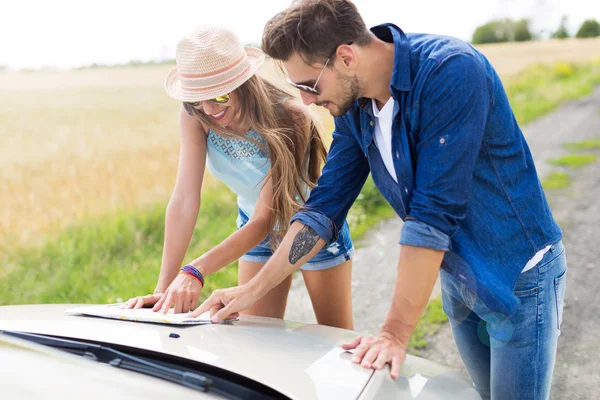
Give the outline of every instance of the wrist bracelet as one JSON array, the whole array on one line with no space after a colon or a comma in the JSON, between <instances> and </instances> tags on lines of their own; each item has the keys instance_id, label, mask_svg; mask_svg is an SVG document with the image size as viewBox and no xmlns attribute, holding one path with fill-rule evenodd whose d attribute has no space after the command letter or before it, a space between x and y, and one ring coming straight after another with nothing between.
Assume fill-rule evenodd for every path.
<instances>
[{"instance_id":1,"label":"wrist bracelet","mask_svg":"<svg viewBox=\"0 0 600 400\"><path fill-rule=\"evenodd\" d=\"M188 264L181 268L180 272L193 277L197 279L200 283L203 289L204 285L204 277L203 275L197 268L190 264Z\"/></svg>"}]
</instances>

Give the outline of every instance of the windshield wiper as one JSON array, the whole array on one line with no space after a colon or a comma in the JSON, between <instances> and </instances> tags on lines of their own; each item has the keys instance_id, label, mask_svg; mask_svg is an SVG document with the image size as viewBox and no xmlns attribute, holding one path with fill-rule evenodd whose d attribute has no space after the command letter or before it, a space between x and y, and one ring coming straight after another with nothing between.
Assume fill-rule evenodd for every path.
<instances>
[{"instance_id":1,"label":"windshield wiper","mask_svg":"<svg viewBox=\"0 0 600 400\"><path fill-rule=\"evenodd\" d=\"M198 390L205 392L209 390L212 384L212 380L202 375L192 372L184 371L171 367L167 367L155 362L148 361L139 357L127 354L109 347L93 344L20 332L8 331L0 331L0 333L6 335L28 340L40 344L64 350L96 361L105 363L117 368L120 368L160 378Z\"/></svg>"}]
</instances>

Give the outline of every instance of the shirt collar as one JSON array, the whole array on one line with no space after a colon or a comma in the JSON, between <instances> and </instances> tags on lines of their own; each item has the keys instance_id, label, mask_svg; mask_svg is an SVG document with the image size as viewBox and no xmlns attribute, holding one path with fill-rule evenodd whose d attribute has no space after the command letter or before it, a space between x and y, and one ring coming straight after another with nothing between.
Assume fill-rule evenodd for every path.
<instances>
[{"instance_id":1,"label":"shirt collar","mask_svg":"<svg viewBox=\"0 0 600 400\"><path fill-rule=\"evenodd\" d=\"M391 92L396 91L409 91L412 86L410 71L410 46L407 38L403 31L397 26L391 23L385 23L371 28L371 32L380 39L389 42L393 42L395 47L394 60L394 66L390 86ZM368 104L369 99L363 98L357 100L361 108Z\"/></svg>"}]
</instances>

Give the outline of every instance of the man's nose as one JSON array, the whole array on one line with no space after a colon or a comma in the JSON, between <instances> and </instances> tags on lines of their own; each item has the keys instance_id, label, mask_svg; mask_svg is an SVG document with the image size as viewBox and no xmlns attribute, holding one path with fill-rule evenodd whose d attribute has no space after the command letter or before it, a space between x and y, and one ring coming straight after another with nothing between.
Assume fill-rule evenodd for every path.
<instances>
[{"instance_id":1,"label":"man's nose","mask_svg":"<svg viewBox=\"0 0 600 400\"><path fill-rule=\"evenodd\" d=\"M303 103L307 106L308 106L313 103L317 100L318 96L307 92L301 91L300 92L300 96Z\"/></svg>"}]
</instances>

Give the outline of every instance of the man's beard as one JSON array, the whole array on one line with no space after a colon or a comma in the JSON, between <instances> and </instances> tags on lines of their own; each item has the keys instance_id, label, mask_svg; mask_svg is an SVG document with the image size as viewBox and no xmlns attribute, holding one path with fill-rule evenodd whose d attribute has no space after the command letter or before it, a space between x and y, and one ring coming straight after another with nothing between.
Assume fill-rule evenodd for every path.
<instances>
[{"instance_id":1,"label":"man's beard","mask_svg":"<svg viewBox=\"0 0 600 400\"><path fill-rule=\"evenodd\" d=\"M353 104L359 97L359 82L357 77L355 76L350 77L337 73L337 77L339 85L341 89L340 99L339 104L336 111L330 110L331 115L335 117L339 117L349 111Z\"/></svg>"}]
</instances>

